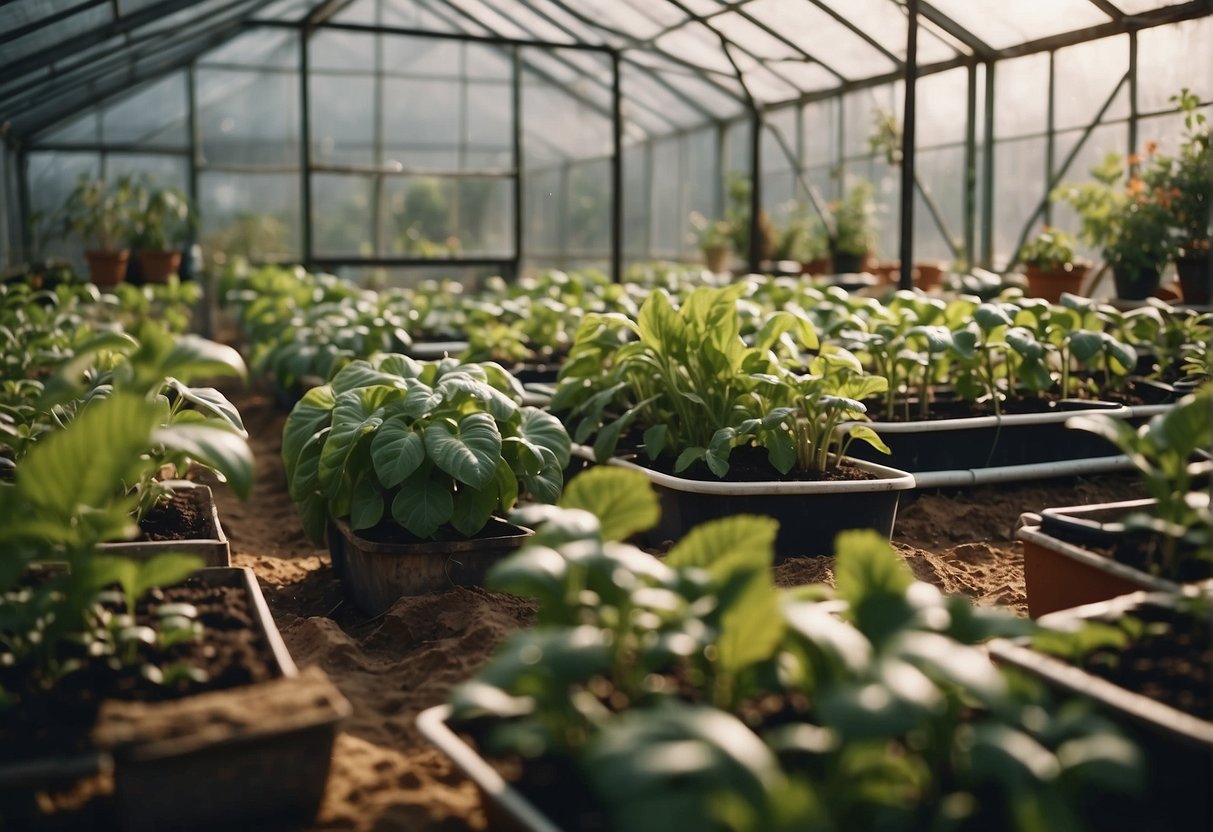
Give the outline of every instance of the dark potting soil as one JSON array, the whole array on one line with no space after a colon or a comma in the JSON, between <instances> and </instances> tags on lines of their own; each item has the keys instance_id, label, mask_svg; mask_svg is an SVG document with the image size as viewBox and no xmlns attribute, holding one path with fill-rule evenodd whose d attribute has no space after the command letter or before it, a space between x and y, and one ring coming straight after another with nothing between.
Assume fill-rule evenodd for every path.
<instances>
[{"instance_id":1,"label":"dark potting soil","mask_svg":"<svg viewBox=\"0 0 1213 832\"><path fill-rule=\"evenodd\" d=\"M682 472L674 472L674 459L664 455L654 462L641 454L631 461L672 476L701 481L743 483L776 481L787 482L840 481L858 481L879 479L876 475L845 460L825 472L801 471L794 468L786 474L781 474L770 464L766 449L751 446L734 448L729 457L729 470L724 478L718 477L702 462L696 462Z\"/></svg>"},{"instance_id":2,"label":"dark potting soil","mask_svg":"<svg viewBox=\"0 0 1213 832\"><path fill-rule=\"evenodd\" d=\"M1149 603L1129 614L1145 624L1144 633L1125 648L1100 648L1087 655L1082 664L1083 669L1120 686L1204 720L1213 720L1213 624L1207 614L1195 614Z\"/></svg>"},{"instance_id":3,"label":"dark potting soil","mask_svg":"<svg viewBox=\"0 0 1213 832\"><path fill-rule=\"evenodd\" d=\"M140 525L141 534L138 540L149 541L215 539L217 534L204 492L200 489L182 489L177 491L166 501L158 504L148 511Z\"/></svg>"},{"instance_id":4,"label":"dark potting soil","mask_svg":"<svg viewBox=\"0 0 1213 832\"><path fill-rule=\"evenodd\" d=\"M47 691L43 680L22 663L0 669L0 687L12 699L10 707L0 709L0 762L83 751L103 699L155 702L267 681L278 674L271 650L261 630L255 627L255 615L243 585L211 586L193 577L177 587L151 591L136 608L137 624L154 626L157 608L170 602L194 605L204 632L199 639L162 648L140 643L136 662L113 669L103 658L89 657L83 649L66 648L67 657L82 665L63 677ZM180 677L169 684L158 684L146 679L142 669L151 663L165 672L178 663L204 672L205 678Z\"/></svg>"}]
</instances>

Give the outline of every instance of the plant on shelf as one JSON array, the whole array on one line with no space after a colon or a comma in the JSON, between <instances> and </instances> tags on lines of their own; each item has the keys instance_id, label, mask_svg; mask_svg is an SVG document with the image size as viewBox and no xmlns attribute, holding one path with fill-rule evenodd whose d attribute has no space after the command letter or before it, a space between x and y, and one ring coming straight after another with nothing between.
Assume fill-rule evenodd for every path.
<instances>
[{"instance_id":1,"label":"plant on shelf","mask_svg":"<svg viewBox=\"0 0 1213 832\"><path fill-rule=\"evenodd\" d=\"M770 577L775 524L767 518L740 516L705 524L675 544L661 560L618 541L654 523L658 501L642 480L614 470L595 470L573 481L559 508L522 513L519 520L539 525L535 544L498 565L490 575L490 587L538 600L537 626L511 636L476 677L453 692L450 724L489 758L516 761L507 777L558 828L757 830L832 829L1008 829L1069 828L1083 817L1076 791L1134 790L1140 779L1138 755L1108 724L1073 704L1054 710L1038 686L1003 675L976 643L993 635L1025 633L1031 625L919 584L888 544L869 532L845 533L837 538L837 591L816 587L779 590Z\"/></svg>"},{"instance_id":2,"label":"plant on shelf","mask_svg":"<svg viewBox=\"0 0 1213 832\"><path fill-rule=\"evenodd\" d=\"M1165 180L1170 160L1157 154L1154 143L1147 143L1145 159L1135 156L1128 158L1128 166L1119 154L1111 153L1089 171L1094 181L1078 184L1063 184L1053 192L1052 198L1070 204L1081 217L1080 237L1087 243L1101 248L1104 259L1113 270L1119 297L1126 299L1143 299L1151 296L1158 290L1162 271L1176 251L1172 227L1171 205L1173 197Z\"/></svg>"},{"instance_id":3,"label":"plant on shelf","mask_svg":"<svg viewBox=\"0 0 1213 832\"><path fill-rule=\"evenodd\" d=\"M181 248L188 240L196 228L197 219L187 196L177 189L157 187L151 180L146 180L135 189L136 206L132 241L137 250L142 277L146 282L163 283L179 269L182 256Z\"/></svg>"},{"instance_id":4,"label":"plant on shelf","mask_svg":"<svg viewBox=\"0 0 1213 832\"><path fill-rule=\"evenodd\" d=\"M475 535L496 515L509 511L522 494L547 503L559 497L569 456L569 439L559 421L542 410L521 406L521 389L512 376L497 364L463 364L452 358L423 363L399 354L384 354L371 361L355 360L338 372L329 383L308 391L289 415L284 428L282 454L289 486L308 536L323 543L328 520L345 520L354 531L371 529L384 522L419 540Z\"/></svg>"},{"instance_id":5,"label":"plant on shelf","mask_svg":"<svg viewBox=\"0 0 1213 832\"><path fill-rule=\"evenodd\" d=\"M75 235L83 242L93 282L102 286L112 286L124 279L130 251L125 247L134 229L135 187L130 177L122 177L111 184L102 179L92 179L83 173L61 208L61 228L65 235Z\"/></svg>"},{"instance_id":6,"label":"plant on shelf","mask_svg":"<svg viewBox=\"0 0 1213 832\"><path fill-rule=\"evenodd\" d=\"M805 265L821 261L829 255L829 244L824 224L820 218L811 215L806 207L798 204L790 212L786 223L780 234L775 254L777 259L795 261Z\"/></svg>"},{"instance_id":7,"label":"plant on shelf","mask_svg":"<svg viewBox=\"0 0 1213 832\"><path fill-rule=\"evenodd\" d=\"M1185 88L1170 100L1178 105L1184 117L1185 132L1176 157L1165 178L1164 187L1171 196L1170 207L1174 229L1178 237L1179 249L1176 263L1186 303L1207 305L1210 301L1210 282L1213 278L1211 271L1210 213L1213 209L1213 155L1210 150L1211 133L1206 114L1198 109L1200 102L1196 95Z\"/></svg>"},{"instance_id":8,"label":"plant on shelf","mask_svg":"<svg viewBox=\"0 0 1213 832\"><path fill-rule=\"evenodd\" d=\"M873 204L874 186L866 180L860 179L852 186L843 199L831 202L828 207L830 222L829 248L833 261L834 273L850 273L863 271L865 257L872 251L875 237L873 223Z\"/></svg>"},{"instance_id":9,"label":"plant on shelf","mask_svg":"<svg viewBox=\"0 0 1213 832\"><path fill-rule=\"evenodd\" d=\"M1063 292L1079 294L1089 266L1077 258L1075 237L1065 232L1045 225L1036 236L1024 244L1016 258L1026 269L1029 295L1043 298L1053 303L1057 302Z\"/></svg>"},{"instance_id":10,"label":"plant on shelf","mask_svg":"<svg viewBox=\"0 0 1213 832\"><path fill-rule=\"evenodd\" d=\"M722 273L727 267L729 257L733 250L733 225L727 220L710 220L698 212L693 212L690 218L691 225L697 233L697 242L708 270L714 273Z\"/></svg>"}]
</instances>

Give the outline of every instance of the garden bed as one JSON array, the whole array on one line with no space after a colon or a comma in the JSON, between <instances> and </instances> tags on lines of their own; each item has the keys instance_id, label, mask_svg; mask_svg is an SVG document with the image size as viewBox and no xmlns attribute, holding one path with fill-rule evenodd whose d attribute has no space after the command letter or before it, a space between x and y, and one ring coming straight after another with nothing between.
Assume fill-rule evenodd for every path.
<instances>
[{"instance_id":1,"label":"garden bed","mask_svg":"<svg viewBox=\"0 0 1213 832\"><path fill-rule=\"evenodd\" d=\"M474 787L418 733L413 721L422 709L444 702L453 687L471 676L509 633L532 622L532 603L478 588L459 588L401 599L379 618L367 618L347 600L329 564L328 552L307 542L285 488L280 460L280 436L285 414L275 410L268 394L233 394L251 436L258 465L251 499L242 503L224 487L215 488L221 516L231 542L234 564L253 568L261 579L267 600L293 656L301 666L319 663L353 704L354 711L338 739L328 789L315 829L366 829L455 830L488 828ZM899 511L893 539L918 578L948 591L966 594L981 604L1006 606L1026 615L1021 553L1013 537L1020 512L1052 506L1138 497L1135 475L1117 475L958 491L910 492ZM833 579L833 557L791 559L776 568L775 579L783 585Z\"/></svg>"}]
</instances>

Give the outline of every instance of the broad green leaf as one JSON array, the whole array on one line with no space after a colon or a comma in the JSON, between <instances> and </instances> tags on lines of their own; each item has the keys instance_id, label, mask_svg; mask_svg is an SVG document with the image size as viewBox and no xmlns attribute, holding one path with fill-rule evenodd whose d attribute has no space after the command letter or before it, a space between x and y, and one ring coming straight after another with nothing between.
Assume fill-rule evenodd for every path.
<instances>
[{"instance_id":1,"label":"broad green leaf","mask_svg":"<svg viewBox=\"0 0 1213 832\"><path fill-rule=\"evenodd\" d=\"M247 438L247 432L244 427L240 413L224 394L217 389L208 387L204 388L191 387L174 378L169 378L167 383L177 394L203 411L212 414L232 427L234 431Z\"/></svg>"},{"instance_id":2,"label":"broad green leaf","mask_svg":"<svg viewBox=\"0 0 1213 832\"><path fill-rule=\"evenodd\" d=\"M522 416L519 432L527 441L552 452L562 468L569 463L571 442L563 425L557 418L546 412L532 407L526 407L521 410Z\"/></svg>"},{"instance_id":3,"label":"broad green leaf","mask_svg":"<svg viewBox=\"0 0 1213 832\"><path fill-rule=\"evenodd\" d=\"M174 377L189 381L195 378L206 378L218 376L235 376L242 379L247 378L247 368L239 353L231 347L197 336L188 334L176 338L163 363L156 371L166 377Z\"/></svg>"},{"instance_id":4,"label":"broad green leaf","mask_svg":"<svg viewBox=\"0 0 1213 832\"><path fill-rule=\"evenodd\" d=\"M364 472L354 483L351 499L350 514L350 525L352 529L357 530L372 528L378 524L382 518L384 511L384 500L383 496L369 472Z\"/></svg>"},{"instance_id":5,"label":"broad green leaf","mask_svg":"<svg viewBox=\"0 0 1213 832\"><path fill-rule=\"evenodd\" d=\"M453 510L453 498L451 484L441 475L424 467L413 474L404 482L392 503L391 510L392 516L400 525L419 538L426 539L431 537L438 528L450 520Z\"/></svg>"},{"instance_id":6,"label":"broad green leaf","mask_svg":"<svg viewBox=\"0 0 1213 832\"><path fill-rule=\"evenodd\" d=\"M883 454L891 454L891 449L881 439L874 429L864 424L852 425L848 430L849 434L852 439L864 442Z\"/></svg>"},{"instance_id":7,"label":"broad green leaf","mask_svg":"<svg viewBox=\"0 0 1213 832\"><path fill-rule=\"evenodd\" d=\"M498 506L498 496L494 481L487 488L477 489L463 484L454 497L454 505L450 521L451 525L462 534L470 537L482 530Z\"/></svg>"},{"instance_id":8,"label":"broad green leaf","mask_svg":"<svg viewBox=\"0 0 1213 832\"><path fill-rule=\"evenodd\" d=\"M396 487L415 471L425 459L425 442L420 432L413 430L403 417L392 417L385 420L377 429L371 441L370 451L376 475L383 486L390 489Z\"/></svg>"},{"instance_id":9,"label":"broad green leaf","mask_svg":"<svg viewBox=\"0 0 1213 832\"><path fill-rule=\"evenodd\" d=\"M154 440L168 448L186 453L192 459L213 469L243 498L247 498L252 488L254 462L252 452L246 440L228 429L206 424L190 424L158 428L154 433Z\"/></svg>"},{"instance_id":10,"label":"broad green leaf","mask_svg":"<svg viewBox=\"0 0 1213 832\"><path fill-rule=\"evenodd\" d=\"M503 458L498 463L494 475L494 481L500 504L503 511L510 511L518 500L519 492L519 485L517 477Z\"/></svg>"},{"instance_id":11,"label":"broad green leaf","mask_svg":"<svg viewBox=\"0 0 1213 832\"><path fill-rule=\"evenodd\" d=\"M362 439L375 431L383 422L385 403L404 394L392 387L378 386L354 389L337 395L332 414L332 428L321 454L318 476L321 489L329 498L335 494L346 474L347 461Z\"/></svg>"},{"instance_id":12,"label":"broad green leaf","mask_svg":"<svg viewBox=\"0 0 1213 832\"><path fill-rule=\"evenodd\" d=\"M288 482L288 492L292 499L297 502L301 500L307 495L318 491L318 469L321 450L331 429L327 427L313 435L304 447L297 460Z\"/></svg>"},{"instance_id":13,"label":"broad green leaf","mask_svg":"<svg viewBox=\"0 0 1213 832\"><path fill-rule=\"evenodd\" d=\"M561 494L563 483L563 467L552 452L545 448L540 447L540 452L544 459L544 464L537 474L524 476L520 478L523 487L535 501L545 503L556 503Z\"/></svg>"},{"instance_id":14,"label":"broad green leaf","mask_svg":"<svg viewBox=\"0 0 1213 832\"><path fill-rule=\"evenodd\" d=\"M383 385L403 388L405 384L402 378L390 372L373 367L369 362L362 360L357 360L349 363L334 375L329 383L335 394L339 395L353 389Z\"/></svg>"},{"instance_id":15,"label":"broad green leaf","mask_svg":"<svg viewBox=\"0 0 1213 832\"><path fill-rule=\"evenodd\" d=\"M622 541L639 532L651 529L660 518L660 507L657 496L645 475L641 472L604 466L589 469L570 481L558 503L563 508L578 508L591 512L599 518L604 539Z\"/></svg>"},{"instance_id":16,"label":"broad green leaf","mask_svg":"<svg viewBox=\"0 0 1213 832\"><path fill-rule=\"evenodd\" d=\"M429 457L437 467L461 482L476 488L486 488L494 477L497 464L501 457L501 437L493 417L487 413L477 412L464 417L453 430L451 424L445 421L433 423L426 427L424 434L425 447Z\"/></svg>"},{"instance_id":17,"label":"broad green leaf","mask_svg":"<svg viewBox=\"0 0 1213 832\"><path fill-rule=\"evenodd\" d=\"M840 532L835 543L836 560L835 567L837 596L849 603L849 615L859 629L879 648L885 638L894 633L914 614L905 597L906 591L914 581L913 575L905 562L892 548L886 539L869 529Z\"/></svg>"},{"instance_id":18,"label":"broad green leaf","mask_svg":"<svg viewBox=\"0 0 1213 832\"><path fill-rule=\"evenodd\" d=\"M672 568L697 567L705 569L719 580L740 566L756 569L769 569L774 559L774 542L779 524L773 518L750 515L736 515L705 523L693 529L668 552L665 563ZM743 561L734 560L734 556L741 556Z\"/></svg>"},{"instance_id":19,"label":"broad green leaf","mask_svg":"<svg viewBox=\"0 0 1213 832\"><path fill-rule=\"evenodd\" d=\"M319 430L330 425L335 401L335 397L330 387L326 385L310 389L296 404L288 416L284 427L282 441L282 457L289 477L304 447Z\"/></svg>"}]
</instances>

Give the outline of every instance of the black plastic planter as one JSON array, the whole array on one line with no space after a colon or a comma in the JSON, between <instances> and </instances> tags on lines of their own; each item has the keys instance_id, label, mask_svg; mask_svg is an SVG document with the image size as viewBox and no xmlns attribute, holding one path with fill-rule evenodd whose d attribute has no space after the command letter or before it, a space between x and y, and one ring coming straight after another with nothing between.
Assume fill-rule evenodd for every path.
<instances>
[{"instance_id":1,"label":"black plastic planter","mask_svg":"<svg viewBox=\"0 0 1213 832\"><path fill-rule=\"evenodd\" d=\"M1092 699L1103 713L1112 718L1141 749L1144 755L1146 784L1142 801L1114 805L1108 815L1113 828L1173 830L1188 829L1208 829L1213 816L1213 794L1209 787L1213 780L1213 714L1198 717L1173 707L1144 692L1131 690L1067 662L1032 650L1026 638L1014 641L996 640L988 645L992 658L1003 664L1011 665L1041 680L1055 690ZM1126 616L1142 615L1148 607L1175 608L1177 594L1137 592L1106 601L1057 612L1039 619L1040 626L1065 630L1087 621L1115 622ZM1190 647L1193 661L1202 661Z\"/></svg>"},{"instance_id":2,"label":"black plastic planter","mask_svg":"<svg viewBox=\"0 0 1213 832\"><path fill-rule=\"evenodd\" d=\"M660 523L646 534L646 542L657 547L667 540L678 540L696 526L709 520L740 514L756 514L772 517L781 523L775 545L777 562L790 557L833 555L834 539L839 532L852 529L871 529L887 538L891 537L901 491L915 488L914 477L904 471L865 461L850 461L876 478L863 480L734 482L697 480L670 475L618 458L611 458L607 464L630 468L645 473L659 495L662 510ZM580 448L574 450L579 455L593 454L588 449Z\"/></svg>"},{"instance_id":3,"label":"black plastic planter","mask_svg":"<svg viewBox=\"0 0 1213 832\"><path fill-rule=\"evenodd\" d=\"M377 534L372 539L352 530L344 520L333 521L328 534L330 550L335 570L357 606L368 615L380 615L401 597L446 589L453 585L481 585L490 566L520 547L533 532L493 517L477 537L442 541L392 542Z\"/></svg>"}]
</instances>

